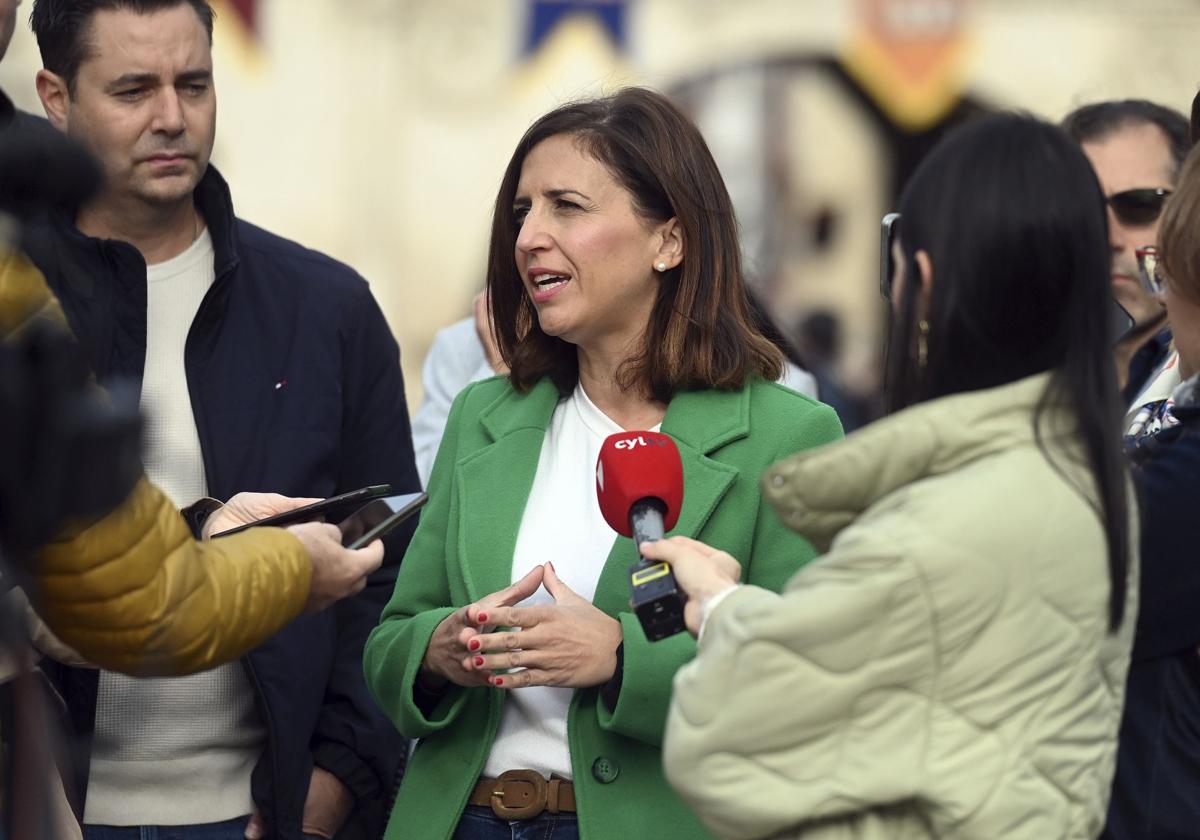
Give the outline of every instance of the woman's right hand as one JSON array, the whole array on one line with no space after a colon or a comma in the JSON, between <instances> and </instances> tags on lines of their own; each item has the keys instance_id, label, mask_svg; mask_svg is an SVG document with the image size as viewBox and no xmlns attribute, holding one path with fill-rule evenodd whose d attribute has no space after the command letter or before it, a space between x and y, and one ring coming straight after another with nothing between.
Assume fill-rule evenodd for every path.
<instances>
[{"instance_id":1,"label":"woman's right hand","mask_svg":"<svg viewBox=\"0 0 1200 840\"><path fill-rule=\"evenodd\" d=\"M441 622L432 635L423 661L420 675L429 687L443 686L447 681L466 687L487 686L491 672L477 670L471 667L475 652L469 650L468 644L472 638L489 630L489 611L502 607L514 606L534 594L542 584L544 568L539 564L519 581L504 589L488 595L476 602L457 610Z\"/></svg>"}]
</instances>

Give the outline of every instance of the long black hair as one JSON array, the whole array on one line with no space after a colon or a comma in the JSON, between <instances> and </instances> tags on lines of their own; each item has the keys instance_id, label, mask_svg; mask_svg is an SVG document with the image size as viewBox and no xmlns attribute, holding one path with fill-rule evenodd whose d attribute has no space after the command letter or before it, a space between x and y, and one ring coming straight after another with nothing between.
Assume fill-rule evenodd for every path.
<instances>
[{"instance_id":1,"label":"long black hair","mask_svg":"<svg viewBox=\"0 0 1200 840\"><path fill-rule=\"evenodd\" d=\"M888 347L888 400L891 411L928 399L1002 385L1045 371L1052 375L1033 419L1038 442L1053 465L1041 428L1047 408L1061 408L1074 418L1083 453L1095 481L1095 495L1080 488L1096 509L1106 535L1111 586L1109 624L1114 631L1122 622L1130 557L1125 465L1120 447L1121 410L1112 355L1110 256L1104 196L1086 156L1062 130L1028 115L1006 114L983 118L953 132L921 164L901 195L899 237L906 275ZM919 277L915 253L927 251L935 271L927 311L927 364L917 365Z\"/></svg>"}]
</instances>

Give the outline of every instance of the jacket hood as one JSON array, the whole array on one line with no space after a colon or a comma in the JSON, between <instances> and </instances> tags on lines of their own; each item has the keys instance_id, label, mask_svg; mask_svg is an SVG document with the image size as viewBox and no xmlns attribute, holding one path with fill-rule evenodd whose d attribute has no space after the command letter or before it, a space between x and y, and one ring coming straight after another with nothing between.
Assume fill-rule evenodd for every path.
<instances>
[{"instance_id":1,"label":"jacket hood","mask_svg":"<svg viewBox=\"0 0 1200 840\"><path fill-rule=\"evenodd\" d=\"M875 423L834 444L795 455L772 466L762 478L763 494L786 524L812 541L822 551L839 532L880 499L913 482L955 471L972 462L1011 448L1036 442L1032 416L1047 387L1051 375L1043 373L999 387L949 396L921 403ZM1064 411L1048 410L1044 416L1041 438L1047 443L1073 433L1073 419Z\"/></svg>"}]
</instances>

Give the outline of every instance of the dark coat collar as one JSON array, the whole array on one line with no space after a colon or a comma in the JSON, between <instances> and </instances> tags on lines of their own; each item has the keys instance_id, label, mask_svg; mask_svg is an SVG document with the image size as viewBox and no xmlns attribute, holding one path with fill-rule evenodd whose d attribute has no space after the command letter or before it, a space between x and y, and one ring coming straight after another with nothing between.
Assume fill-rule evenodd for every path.
<instances>
[{"instance_id":1,"label":"dark coat collar","mask_svg":"<svg viewBox=\"0 0 1200 840\"><path fill-rule=\"evenodd\" d=\"M210 164L193 193L195 203L212 236L215 256L214 265L216 276L220 278L234 269L238 263L239 238L231 194L227 183L216 168ZM76 207L53 214L52 223L67 246L88 253L94 253L97 248L107 245L129 248L144 265L144 261L132 246L127 243L111 240L103 240L85 235L78 228L75 222L80 208Z\"/></svg>"}]
</instances>

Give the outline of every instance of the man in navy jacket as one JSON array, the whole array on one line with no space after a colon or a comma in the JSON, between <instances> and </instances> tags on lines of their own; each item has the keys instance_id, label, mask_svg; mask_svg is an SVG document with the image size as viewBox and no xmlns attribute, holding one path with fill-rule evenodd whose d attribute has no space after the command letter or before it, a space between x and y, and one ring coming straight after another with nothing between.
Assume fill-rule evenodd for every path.
<instances>
[{"instance_id":1,"label":"man in navy jacket","mask_svg":"<svg viewBox=\"0 0 1200 840\"><path fill-rule=\"evenodd\" d=\"M398 493L419 490L396 343L366 283L351 268L237 219L226 183L208 161L216 125L211 56L211 10L205 0L36 0L32 18L46 68L38 74L38 90L51 123L86 145L103 164L109 186L97 200L31 229L26 247L58 295L99 379L123 378L142 384L142 407L148 411L147 471L183 505L204 494L224 499L241 490L272 491L292 496L325 497L370 484L392 483ZM76 772L87 838L137 837L144 825L170 825L184 837L377 837L404 744L367 694L361 668L362 645L391 591L395 568L386 566L364 592L322 613L301 617L238 663L181 681L135 680L104 672L53 668L80 739ZM402 556L407 534L388 542L391 563Z\"/></svg>"}]
</instances>

